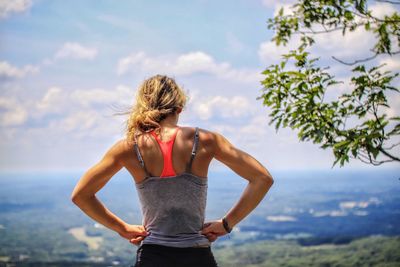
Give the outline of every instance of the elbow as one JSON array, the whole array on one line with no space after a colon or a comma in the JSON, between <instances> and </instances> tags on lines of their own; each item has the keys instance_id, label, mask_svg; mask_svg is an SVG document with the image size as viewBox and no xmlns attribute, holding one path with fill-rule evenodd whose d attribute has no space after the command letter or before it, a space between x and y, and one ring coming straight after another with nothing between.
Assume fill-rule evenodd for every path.
<instances>
[{"instance_id":1,"label":"elbow","mask_svg":"<svg viewBox=\"0 0 400 267\"><path fill-rule=\"evenodd\" d=\"M79 204L91 197L92 193L93 192L89 192L87 189L83 188L84 189L76 187L75 187L73 191L71 192L70 199L72 202L73 203L79 206Z\"/></svg>"},{"instance_id":2,"label":"elbow","mask_svg":"<svg viewBox=\"0 0 400 267\"><path fill-rule=\"evenodd\" d=\"M78 192L73 192L70 197L71 201L78 206L82 206L83 204L84 203L91 200L91 199L95 197L95 196L96 195L85 192L86 193L82 192L76 193Z\"/></svg>"},{"instance_id":3,"label":"elbow","mask_svg":"<svg viewBox=\"0 0 400 267\"><path fill-rule=\"evenodd\" d=\"M81 190L77 190L77 188L76 186L72 192L71 191L70 200L73 202L71 203L77 204L77 202L78 202L81 195L79 191Z\"/></svg>"},{"instance_id":4,"label":"elbow","mask_svg":"<svg viewBox=\"0 0 400 267\"><path fill-rule=\"evenodd\" d=\"M272 176L269 175L269 179L272 187L273 183L274 185L274 180Z\"/></svg>"},{"instance_id":5,"label":"elbow","mask_svg":"<svg viewBox=\"0 0 400 267\"><path fill-rule=\"evenodd\" d=\"M70 198L73 203L78 206L87 198L81 194L74 193L72 194L71 194Z\"/></svg>"},{"instance_id":6,"label":"elbow","mask_svg":"<svg viewBox=\"0 0 400 267\"><path fill-rule=\"evenodd\" d=\"M72 194L70 197L70 198L72 202L72 203L77 204L78 204L79 201L80 203L80 196L76 194Z\"/></svg>"},{"instance_id":7,"label":"elbow","mask_svg":"<svg viewBox=\"0 0 400 267\"><path fill-rule=\"evenodd\" d=\"M264 175L260 178L262 179L260 179L267 189L271 188L274 183L274 180L272 176L270 175Z\"/></svg>"}]
</instances>

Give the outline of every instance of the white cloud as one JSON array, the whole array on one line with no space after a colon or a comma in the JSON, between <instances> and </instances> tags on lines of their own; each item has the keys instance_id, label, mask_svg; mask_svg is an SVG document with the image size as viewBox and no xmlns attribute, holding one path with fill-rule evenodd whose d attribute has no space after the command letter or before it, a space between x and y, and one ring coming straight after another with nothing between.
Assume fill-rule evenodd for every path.
<instances>
[{"instance_id":1,"label":"white cloud","mask_svg":"<svg viewBox=\"0 0 400 267\"><path fill-rule=\"evenodd\" d=\"M314 36L315 42L312 51L318 56L335 56L345 61L352 61L355 59L371 56L370 49L374 43L375 38L372 33L365 31L365 29L361 27L352 32L348 32L343 36L341 31L336 31L328 33L316 35Z\"/></svg>"},{"instance_id":2,"label":"white cloud","mask_svg":"<svg viewBox=\"0 0 400 267\"><path fill-rule=\"evenodd\" d=\"M381 19L382 19L386 16L384 15L391 15L395 12L397 12L395 6L389 3L374 3L373 5L369 6L369 10L371 11L372 15Z\"/></svg>"},{"instance_id":3,"label":"white cloud","mask_svg":"<svg viewBox=\"0 0 400 267\"><path fill-rule=\"evenodd\" d=\"M39 67L31 65L25 65L24 67L20 68L14 66L10 64L6 61L0 61L0 79L6 79L21 78L28 74L33 74L39 72Z\"/></svg>"},{"instance_id":4,"label":"white cloud","mask_svg":"<svg viewBox=\"0 0 400 267\"><path fill-rule=\"evenodd\" d=\"M134 92L130 87L123 85L118 85L114 90L97 88L89 89L80 89L68 90L58 87L50 87L41 99L35 103L35 108L33 111L33 117L39 118L45 115L54 114L69 114L77 110L96 110L96 108L106 108L115 103L119 104L128 105L134 101Z\"/></svg>"},{"instance_id":5,"label":"white cloud","mask_svg":"<svg viewBox=\"0 0 400 267\"><path fill-rule=\"evenodd\" d=\"M98 88L87 90L76 90L71 93L71 99L75 102L80 103L82 106L87 107L93 104L97 104L117 102L119 103L130 104L134 99L133 91L130 87L122 85L118 85L115 90L107 90Z\"/></svg>"},{"instance_id":6,"label":"white cloud","mask_svg":"<svg viewBox=\"0 0 400 267\"><path fill-rule=\"evenodd\" d=\"M298 47L299 41L300 39L295 36L290 41L286 46L281 45L277 46L274 41L267 41L260 44L258 52L259 57L262 63L270 65L271 64L275 64L281 61L282 59L282 55L285 54L289 53L290 50L294 50Z\"/></svg>"},{"instance_id":7,"label":"white cloud","mask_svg":"<svg viewBox=\"0 0 400 267\"><path fill-rule=\"evenodd\" d=\"M200 119L204 120L208 120L213 117L217 116L221 116L223 118L229 118L233 117L236 118L246 116L248 116L252 109L249 101L246 97L242 96L234 96L230 97L220 96L215 96L210 98L199 98L193 102L195 112Z\"/></svg>"},{"instance_id":8,"label":"white cloud","mask_svg":"<svg viewBox=\"0 0 400 267\"><path fill-rule=\"evenodd\" d=\"M175 68L176 72L183 75L186 75L198 72L204 72L215 73L221 70L221 71L225 70L229 68L229 64L225 63L217 64L211 56L203 52L197 51L199 52L193 52L186 54L181 55L176 59L176 63Z\"/></svg>"},{"instance_id":9,"label":"white cloud","mask_svg":"<svg viewBox=\"0 0 400 267\"><path fill-rule=\"evenodd\" d=\"M29 0L0 0L0 18L7 18L10 14L23 12L27 10L31 7L33 1Z\"/></svg>"},{"instance_id":10,"label":"white cloud","mask_svg":"<svg viewBox=\"0 0 400 267\"><path fill-rule=\"evenodd\" d=\"M112 119L111 115L121 110L112 110L111 106L115 104L120 105L130 105L134 100L134 92L130 87L123 85L119 85L114 89L103 89L99 88L87 89L77 89L71 90L55 86L50 88L44 93L43 97L33 104L30 114L33 119L38 122L45 123L41 130L56 135L68 133L75 138L80 139L90 136L91 137L101 138L118 134L118 129L121 130L122 124L116 124L122 122L122 119L127 119L120 116Z\"/></svg>"},{"instance_id":11,"label":"white cloud","mask_svg":"<svg viewBox=\"0 0 400 267\"><path fill-rule=\"evenodd\" d=\"M61 120L55 120L50 123L50 128L60 129L64 132L79 131L86 131L90 130L95 127L99 117L99 113L92 110L82 110L80 111L74 112L70 114L66 117Z\"/></svg>"},{"instance_id":12,"label":"white cloud","mask_svg":"<svg viewBox=\"0 0 400 267\"><path fill-rule=\"evenodd\" d=\"M275 130L274 126L268 124L270 119L267 115L268 113L261 108L260 108L244 123L239 127L235 129L232 133L233 139L239 146L244 147L253 151L257 153L268 150L271 147L276 147L283 150L297 145L299 141L295 132L288 129L280 129L278 134ZM265 150L261 150L262 146ZM264 140L261 143L260 140ZM272 143L271 140L275 140Z\"/></svg>"},{"instance_id":13,"label":"white cloud","mask_svg":"<svg viewBox=\"0 0 400 267\"><path fill-rule=\"evenodd\" d=\"M219 63L215 61L213 57L201 51L196 51L172 57L171 56L153 57L148 56L143 52L132 53L132 54L119 60L117 67L117 74L122 75L131 72L136 72L141 71L147 73L164 73L174 75L189 75L199 73L204 73L214 75L220 78L244 82L254 82L259 81L261 76L258 70L240 69L234 69L229 63L225 62Z\"/></svg>"},{"instance_id":14,"label":"white cloud","mask_svg":"<svg viewBox=\"0 0 400 267\"><path fill-rule=\"evenodd\" d=\"M132 54L126 57L119 60L117 69L117 73L118 75L122 75L128 72L133 65L140 65L142 69L143 68L147 66L145 65L148 64L148 59L146 62L146 57L144 52L140 52L138 53Z\"/></svg>"},{"instance_id":15,"label":"white cloud","mask_svg":"<svg viewBox=\"0 0 400 267\"><path fill-rule=\"evenodd\" d=\"M284 15L286 15L293 14L292 7L296 2L292 0L284 0L280 1L268 0L262 0L262 4L269 9L273 9L273 15L274 17L277 16L281 8L283 8Z\"/></svg>"},{"instance_id":16,"label":"white cloud","mask_svg":"<svg viewBox=\"0 0 400 267\"><path fill-rule=\"evenodd\" d=\"M241 138L243 143L252 143L252 142L256 145L259 141L260 140L267 135L267 131L268 125L268 119L266 115L259 115L255 116L252 116L251 120L240 128L238 132L240 138ZM289 139L285 139L286 142L289 142ZM251 138L251 140L248 139Z\"/></svg>"},{"instance_id":17,"label":"white cloud","mask_svg":"<svg viewBox=\"0 0 400 267\"><path fill-rule=\"evenodd\" d=\"M281 2L280 2L277 4L276 4L273 15L274 17L277 16L278 16L280 9L283 8L283 14L286 15L292 15L293 13L292 5L295 3L289 3L292 1L286 1L286 4Z\"/></svg>"},{"instance_id":18,"label":"white cloud","mask_svg":"<svg viewBox=\"0 0 400 267\"><path fill-rule=\"evenodd\" d=\"M57 87L52 87L47 90L47 91L41 100L37 102L36 106L37 110L41 113L47 114L50 113L62 113L66 111L62 108L66 106L65 103L69 101L68 100L66 94L61 88Z\"/></svg>"},{"instance_id":19,"label":"white cloud","mask_svg":"<svg viewBox=\"0 0 400 267\"><path fill-rule=\"evenodd\" d=\"M0 113L0 126L15 126L23 124L27 119L27 112L24 107L13 98L0 97L0 110L5 110Z\"/></svg>"},{"instance_id":20,"label":"white cloud","mask_svg":"<svg viewBox=\"0 0 400 267\"><path fill-rule=\"evenodd\" d=\"M124 85L120 85L113 88L96 89L70 89L59 86L50 87L37 99L25 97L20 101L15 97L0 97L0 133L1 139L0 146L5 155L2 159L2 168L9 169L29 168L33 166L40 169L65 168L76 168L91 164L98 160L97 156L110 146L115 141L121 138L124 133L124 123L127 116L112 116L114 111L109 108L110 104L122 104L128 100L133 100L134 92ZM30 165L25 162L27 158L31 159ZM110 99L102 98L107 95ZM71 157L71 153L77 156ZM82 99L78 99L79 95Z\"/></svg>"},{"instance_id":21,"label":"white cloud","mask_svg":"<svg viewBox=\"0 0 400 267\"><path fill-rule=\"evenodd\" d=\"M267 7L275 7L279 5L291 5L296 2L292 0L283 0L279 1L271 0L262 0L262 4Z\"/></svg>"},{"instance_id":22,"label":"white cloud","mask_svg":"<svg viewBox=\"0 0 400 267\"><path fill-rule=\"evenodd\" d=\"M399 72L400 68L400 57L395 55L396 56L381 58L379 61L379 65L383 64L387 64L383 67L381 67L385 70L386 70L394 72Z\"/></svg>"},{"instance_id":23,"label":"white cloud","mask_svg":"<svg viewBox=\"0 0 400 267\"><path fill-rule=\"evenodd\" d=\"M384 110L384 112L387 116L387 118L389 118L399 116L400 112L400 94L396 92L396 93L388 98L388 100L390 108Z\"/></svg>"},{"instance_id":24,"label":"white cloud","mask_svg":"<svg viewBox=\"0 0 400 267\"><path fill-rule=\"evenodd\" d=\"M55 59L65 58L82 59L94 59L97 55L98 52L96 48L86 47L78 43L74 42L67 42L57 51L55 55Z\"/></svg>"}]
</instances>

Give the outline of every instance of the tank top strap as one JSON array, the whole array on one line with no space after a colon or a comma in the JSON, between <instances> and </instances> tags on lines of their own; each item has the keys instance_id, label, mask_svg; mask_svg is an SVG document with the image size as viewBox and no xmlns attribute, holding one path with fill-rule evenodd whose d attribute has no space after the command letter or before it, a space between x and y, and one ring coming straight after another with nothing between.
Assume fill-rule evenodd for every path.
<instances>
[{"instance_id":1,"label":"tank top strap","mask_svg":"<svg viewBox=\"0 0 400 267\"><path fill-rule=\"evenodd\" d=\"M137 140L136 136L134 136L134 149L137 157L140 163L140 164L144 170L146 175L146 177L149 177L150 176L149 172L148 172L143 159L142 155L141 155Z\"/></svg>"},{"instance_id":2,"label":"tank top strap","mask_svg":"<svg viewBox=\"0 0 400 267\"><path fill-rule=\"evenodd\" d=\"M199 128L197 127L196 126L195 131L194 140L192 149L191 156L190 160L187 166L186 172L192 173L191 172L192 164L196 154L199 140Z\"/></svg>"}]
</instances>

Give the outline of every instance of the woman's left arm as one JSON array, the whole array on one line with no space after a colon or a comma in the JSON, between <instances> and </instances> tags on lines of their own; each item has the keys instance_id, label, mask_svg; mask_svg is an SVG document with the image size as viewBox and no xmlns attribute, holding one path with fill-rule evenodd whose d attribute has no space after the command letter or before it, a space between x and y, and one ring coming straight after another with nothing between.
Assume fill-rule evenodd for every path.
<instances>
[{"instance_id":1,"label":"woman's left arm","mask_svg":"<svg viewBox=\"0 0 400 267\"><path fill-rule=\"evenodd\" d=\"M121 141L119 141L110 148L99 162L89 169L81 178L76 185L71 195L71 201L75 204L84 212L93 219L107 227L119 233L123 232L126 226L125 222L110 211L101 203L95 195L123 166L121 164L119 160L119 156L121 152Z\"/></svg>"}]
</instances>

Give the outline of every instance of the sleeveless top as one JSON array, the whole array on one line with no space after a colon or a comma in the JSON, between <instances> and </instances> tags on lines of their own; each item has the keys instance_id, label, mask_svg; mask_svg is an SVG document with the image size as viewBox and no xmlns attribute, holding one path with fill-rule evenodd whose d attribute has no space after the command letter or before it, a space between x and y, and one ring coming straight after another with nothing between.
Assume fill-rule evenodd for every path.
<instances>
[{"instance_id":1,"label":"sleeveless top","mask_svg":"<svg viewBox=\"0 0 400 267\"><path fill-rule=\"evenodd\" d=\"M208 182L206 177L197 176L191 173L192 162L196 154L199 140L198 128L196 126L191 156L184 173L176 175L172 165L172 148L176 134L176 131L171 140L164 142L160 140L155 136L163 154L164 164L162 175L158 176L151 176L147 170L141 154L136 139L134 144L134 148L140 163L146 174L146 178L141 183L135 183L140 202L143 219L142 224L149 233L140 244L156 244L174 247L183 247L210 246L211 242L201 233L204 224Z\"/></svg>"}]
</instances>

